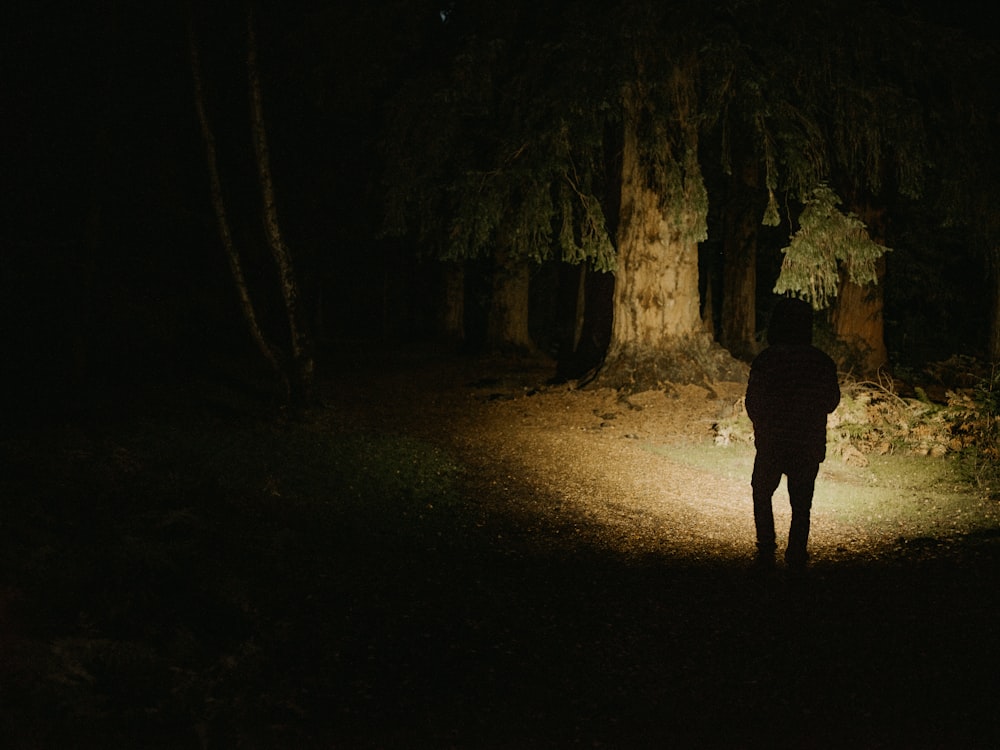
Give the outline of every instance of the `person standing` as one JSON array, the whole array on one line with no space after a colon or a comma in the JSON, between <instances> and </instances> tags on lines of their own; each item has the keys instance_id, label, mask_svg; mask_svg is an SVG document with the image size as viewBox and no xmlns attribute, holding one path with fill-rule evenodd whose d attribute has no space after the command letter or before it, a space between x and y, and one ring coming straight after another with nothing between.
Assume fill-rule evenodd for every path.
<instances>
[{"instance_id":1,"label":"person standing","mask_svg":"<svg viewBox=\"0 0 1000 750\"><path fill-rule=\"evenodd\" d=\"M745 401L747 413L753 424L756 453L751 483L752 488L758 564L772 566L777 548L773 514L772 498L783 474L786 478L792 515L785 555L786 564L793 569L803 568L808 560L807 546L810 527L810 516L816 476L826 454L826 418L839 404L840 392L835 363L826 353L812 345L813 311L811 305L799 299L783 298L775 304L768 332L768 347L752 361Z\"/></svg>"}]
</instances>

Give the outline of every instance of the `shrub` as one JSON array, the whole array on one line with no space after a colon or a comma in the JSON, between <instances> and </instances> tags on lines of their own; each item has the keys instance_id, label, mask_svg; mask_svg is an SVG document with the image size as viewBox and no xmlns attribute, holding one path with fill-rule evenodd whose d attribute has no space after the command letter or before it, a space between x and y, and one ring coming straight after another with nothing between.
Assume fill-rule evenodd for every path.
<instances>
[{"instance_id":1,"label":"shrub","mask_svg":"<svg viewBox=\"0 0 1000 750\"><path fill-rule=\"evenodd\" d=\"M954 413L953 430L959 451L960 465L967 480L993 497L1000 497L1000 366L994 364L989 374L981 378L972 391L953 396L950 405Z\"/></svg>"},{"instance_id":2,"label":"shrub","mask_svg":"<svg viewBox=\"0 0 1000 750\"><path fill-rule=\"evenodd\" d=\"M910 455L932 457L955 456L966 480L991 494L1000 496L1000 368L985 369L967 358L954 358L946 362L929 364L927 374L936 381L933 400L922 387L913 387L909 398L896 393L896 381L886 376L874 381L844 380L841 385L842 397L838 407L828 420L828 454L850 464L866 465L868 455ZM741 400L734 405L732 415L714 424L715 444L753 443L752 428Z\"/></svg>"}]
</instances>

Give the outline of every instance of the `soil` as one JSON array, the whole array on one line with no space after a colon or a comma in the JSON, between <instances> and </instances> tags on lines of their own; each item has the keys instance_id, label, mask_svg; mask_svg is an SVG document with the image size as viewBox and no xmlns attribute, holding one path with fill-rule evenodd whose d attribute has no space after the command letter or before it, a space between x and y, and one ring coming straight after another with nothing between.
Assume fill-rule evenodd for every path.
<instances>
[{"instance_id":1,"label":"soil","mask_svg":"<svg viewBox=\"0 0 1000 750\"><path fill-rule=\"evenodd\" d=\"M878 473L831 456L821 469L813 511L812 558L807 572L754 570L751 489L752 445L718 446L716 425L739 409L745 382L665 386L660 390L630 394L549 382L554 369L548 362L396 355L343 362L326 398L334 416L326 428L402 434L438 445L466 468L459 517L476 516L475 528L444 529L434 546L384 553L395 584L383 619L365 636L380 649L372 701L344 711L357 728L347 747L419 746L442 747L689 747L880 748L997 746L1000 728L989 696L996 695L999 657L996 651L998 506L951 482L943 461L891 456ZM779 543L790 517L783 486L774 497ZM372 719L387 703L404 706L383 729L372 730ZM383 591L383 576L364 586ZM395 657L383 644L403 643Z\"/></svg>"},{"instance_id":2,"label":"soil","mask_svg":"<svg viewBox=\"0 0 1000 750\"><path fill-rule=\"evenodd\" d=\"M553 382L554 362L534 359L463 357L423 349L355 353L322 363L322 408L287 421L249 394L219 384L146 394L139 404L117 399L117 413L94 408L91 422L59 425L0 440L0 493L5 503L0 527L0 733L10 748L484 748L825 748L1000 747L997 617L1000 612L1000 513L996 500L961 483L947 458L863 455L833 450L820 473L813 513L812 562L805 575L754 569L750 477L754 450L737 426L745 382L677 385L636 393ZM783 487L774 497L779 538L790 520Z\"/></svg>"},{"instance_id":3,"label":"soil","mask_svg":"<svg viewBox=\"0 0 1000 750\"><path fill-rule=\"evenodd\" d=\"M753 450L749 442L729 446L717 427L741 409L746 382L721 382L699 385L665 384L661 390L627 393L570 382L554 383L555 363L540 359L439 357L422 351L360 358L338 364L338 374L325 395L339 429L405 433L438 443L455 452L469 469L474 491L495 523L506 521L514 532L534 537L539 546L586 545L619 556L750 562L755 547L750 490ZM880 481L865 466L851 465L860 454L852 447L846 456L830 454L820 470L813 512L810 552L814 566L867 558L929 535L928 527L877 508L861 519L824 500L824 484L848 495ZM969 527L941 529L941 534L966 532L1000 521L997 503L968 497ZM783 481L774 501L779 547L791 516ZM898 481L899 494L920 493L919 476ZM950 484L944 492L964 492L963 488Z\"/></svg>"},{"instance_id":4,"label":"soil","mask_svg":"<svg viewBox=\"0 0 1000 750\"><path fill-rule=\"evenodd\" d=\"M664 390L625 394L609 388L578 388L576 382L551 384L555 365L545 360L483 358L451 360L417 357L365 363L366 377L344 369L328 395L342 428L403 432L447 445L473 470L471 479L509 513L549 536L567 533L592 537L589 541L627 554L670 553L693 539L708 552L748 552L749 475L723 482L708 472L671 460L667 452L650 448L712 443L714 424L730 413L745 391L745 383L667 386Z\"/></svg>"}]
</instances>

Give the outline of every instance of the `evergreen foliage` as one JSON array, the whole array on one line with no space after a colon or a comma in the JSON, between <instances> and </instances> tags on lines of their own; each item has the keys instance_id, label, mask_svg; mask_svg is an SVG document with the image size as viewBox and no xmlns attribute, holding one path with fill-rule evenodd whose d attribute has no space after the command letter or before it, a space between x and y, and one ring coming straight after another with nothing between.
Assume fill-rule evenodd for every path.
<instances>
[{"instance_id":1,"label":"evergreen foliage","mask_svg":"<svg viewBox=\"0 0 1000 750\"><path fill-rule=\"evenodd\" d=\"M440 29L439 51L406 76L387 110L384 233L409 238L425 253L448 260L500 256L509 261L555 259L610 270L615 266L621 143L626 117L635 113L647 187L659 193L665 219L688 240L703 241L710 196L702 170L714 159L727 176L737 164L745 190L767 198L761 224L776 227L794 219L784 202L801 200L806 206L787 248L777 288L827 307L845 277L862 284L875 283L875 263L887 249L872 242L859 218L837 208L839 193L854 210L865 204L893 214L903 201L937 201L936 214L951 218L990 214L971 206L969 173L980 179L989 168L975 162L975 146L992 126L988 109L976 110L971 102L990 101L988 86L971 81L973 51L963 52L960 34L949 32L921 9L825 0L805 6L780 2L700 4L629 3L610 11L596 3L538 2L456 6ZM959 147L972 156L965 164L951 164Z\"/></svg>"},{"instance_id":2,"label":"evergreen foliage","mask_svg":"<svg viewBox=\"0 0 1000 750\"><path fill-rule=\"evenodd\" d=\"M389 108L390 123L384 143L388 161L384 233L414 238L438 257L457 259L496 253L537 261L551 257L612 269L615 255L609 231L618 209L613 200L615 135L621 121L623 92L632 91L645 120L640 127L642 157L648 166L648 185L661 193L665 213L686 223L707 213L708 202L697 145L700 131L717 129L723 170L728 173L733 157L758 161L768 198L763 224L780 226L779 192L806 197L816 184L833 181L851 194L893 190L912 197L920 194L927 165L926 129L917 89L918 59L928 37L881 7L847 13L841 2L830 0L805 9L767 3L763 9L736 2L710 9L686 3L681 11L639 2L613 14L557 2L456 9L443 28L448 53L422 74L411 77ZM695 240L705 239L703 222L681 229Z\"/></svg>"},{"instance_id":3,"label":"evergreen foliage","mask_svg":"<svg viewBox=\"0 0 1000 750\"><path fill-rule=\"evenodd\" d=\"M842 265L852 283L862 285L877 282L876 261L890 249L872 241L863 222L852 213L844 213L837 208L841 201L830 187L822 183L809 194L799 220L799 228L792 237L789 245L781 250L784 256L780 274L774 289L776 294L790 294L810 302L818 309L826 307L830 299L837 295Z\"/></svg>"},{"instance_id":4,"label":"evergreen foliage","mask_svg":"<svg viewBox=\"0 0 1000 750\"><path fill-rule=\"evenodd\" d=\"M756 162L768 198L762 224L780 226L779 196L783 193L801 201L820 183L831 183L841 194L889 201L898 195L916 198L924 194L930 161L928 131L933 125L923 89L929 79L929 60L936 59L936 29L911 15L878 3L861 6L836 0L825 0L805 6L781 3L729 4L719 14L720 22L710 31L704 59L716 70L707 94L706 124L715 132L723 173L732 174L731 163Z\"/></svg>"},{"instance_id":5,"label":"evergreen foliage","mask_svg":"<svg viewBox=\"0 0 1000 750\"><path fill-rule=\"evenodd\" d=\"M591 47L593 27L581 28L577 19L554 13L552 18L538 18L532 9L517 5L455 11L442 31L450 55L404 85L388 107L389 119L383 150L387 157L383 234L410 237L433 256L449 260L501 255L512 260L539 262L553 258L575 264L587 262L600 271L613 269L615 256L602 202L606 189L603 131L613 113L603 90L603 78L599 71L586 71L586 48Z\"/></svg>"}]
</instances>

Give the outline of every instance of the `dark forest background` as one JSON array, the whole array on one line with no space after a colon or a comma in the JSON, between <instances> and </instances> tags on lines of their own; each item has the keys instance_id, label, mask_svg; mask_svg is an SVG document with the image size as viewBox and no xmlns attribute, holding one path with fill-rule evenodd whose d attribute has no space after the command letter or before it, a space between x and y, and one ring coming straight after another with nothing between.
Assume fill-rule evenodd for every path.
<instances>
[{"instance_id":1,"label":"dark forest background","mask_svg":"<svg viewBox=\"0 0 1000 750\"><path fill-rule=\"evenodd\" d=\"M265 310L264 324L275 338L283 336L278 295L260 226L259 196L249 126L245 61L245 7L237 2L194 8L163 1L139 4L18 3L3 31L2 79L5 120L0 287L5 400L14 411L60 410L95 388L113 390L151 381L229 376L231 362L259 362L244 323L217 235L194 102L186 32L189 17L194 19L236 245L246 259L250 284ZM434 248L384 233L384 185L396 166L386 157L386 104L424 70L445 65L471 33L489 37L490 4L398 2L263 3L257 9L265 110L281 227L294 257L308 324L317 346L320 373L324 351L437 339L442 288ZM886 226L885 333L892 364L901 371L918 371L928 362L960 355L988 360L996 281L996 249L996 148L986 140L977 153L955 138L955 162L977 166L959 195L977 196L959 217L935 189L889 201ZM886 0L885 7L914 23L951 34L942 49L979 56L978 65L955 66L973 77L952 96L955 109L976 113L982 133L995 135L1000 127L997 88L987 85L998 52L992 27L954 3L935 6ZM531 330L539 347L556 357L565 334L565 294L578 278L556 259L534 266ZM464 347L474 349L484 341L490 258L478 258L467 267ZM702 294L717 283L725 238L714 199L725 176L703 155L710 204L708 239L701 244ZM790 233L786 225L759 229L759 295L768 296ZM955 172L935 163L936 180L954 180ZM541 4L558 18L566 3ZM847 23L856 8L840 2ZM929 121L944 123L944 113L930 112Z\"/></svg>"},{"instance_id":2,"label":"dark forest background","mask_svg":"<svg viewBox=\"0 0 1000 750\"><path fill-rule=\"evenodd\" d=\"M8 748L211 747L997 747L997 524L1000 358L1000 72L996 24L961 2L909 0L626 0L377 0L72 2L15 0L0 28L0 181L0 735ZM844 372L839 455L820 479L832 496L816 535L835 529L845 542L800 579L784 569L751 573L738 556L751 550L751 514L717 495L751 470L749 444L684 446L622 425L717 411L715 430L749 437L750 422L708 386L691 412L664 386L648 412L621 393L538 387L538 378L599 365L609 338L618 220L625 133L643 134L644 193L668 218L701 216L693 324L709 340L728 325L726 273L740 257L727 216L737 202L755 240L752 345L730 356L714 342L703 350L737 374L763 339L784 257L817 180L838 193L844 212L873 207L885 255L883 332L894 381ZM254 29L276 211L312 349L296 358L262 191L250 100L248 27ZM529 259L528 328L534 357L463 357L495 347L496 279L516 244ZM259 317L253 331L222 239L193 72L199 70L231 236ZM564 244L496 241L511 226L555 227L569 172L580 203ZM314 365L321 405L295 412L290 381ZM896 391L947 370L965 387L945 409L946 388ZM690 178L699 164L708 203L677 201L677 173ZM697 91L697 127L677 128L672 108ZM572 405L581 413L538 430L536 420ZM679 129L698 153L669 152ZM595 451L554 469L572 445ZM631 455L662 465L663 477L648 476ZM532 203L517 187L542 184ZM644 97L629 80L645 69ZM488 175L493 192L469 190Z\"/></svg>"}]
</instances>

